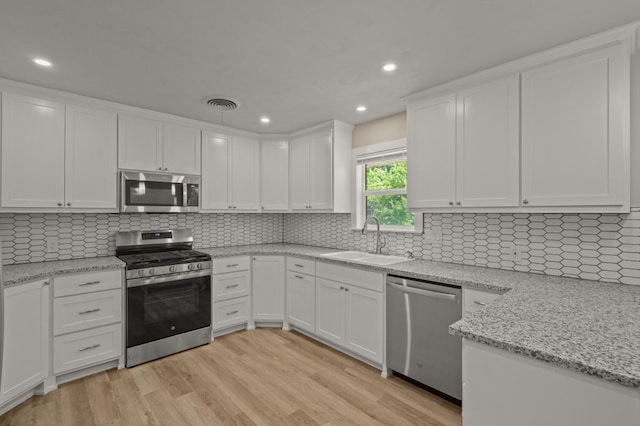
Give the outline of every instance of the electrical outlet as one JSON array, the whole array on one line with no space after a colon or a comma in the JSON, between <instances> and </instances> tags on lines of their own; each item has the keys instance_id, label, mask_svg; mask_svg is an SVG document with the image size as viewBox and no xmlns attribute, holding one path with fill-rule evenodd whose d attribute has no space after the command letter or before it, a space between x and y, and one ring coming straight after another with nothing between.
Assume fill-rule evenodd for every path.
<instances>
[{"instance_id":1,"label":"electrical outlet","mask_svg":"<svg viewBox=\"0 0 640 426\"><path fill-rule=\"evenodd\" d=\"M518 246L516 245L514 249L514 257L516 262L521 262L523 259L523 248L522 246Z\"/></svg>"},{"instance_id":2,"label":"electrical outlet","mask_svg":"<svg viewBox=\"0 0 640 426\"><path fill-rule=\"evenodd\" d=\"M433 241L436 243L442 243L443 236L442 235L442 230L439 228L433 228L432 233L433 231Z\"/></svg>"},{"instance_id":3,"label":"electrical outlet","mask_svg":"<svg viewBox=\"0 0 640 426\"><path fill-rule=\"evenodd\" d=\"M231 236L233 244L234 243L238 243L240 240L240 232L238 231L234 231Z\"/></svg>"},{"instance_id":4,"label":"electrical outlet","mask_svg":"<svg viewBox=\"0 0 640 426\"><path fill-rule=\"evenodd\" d=\"M513 243L508 243L504 249L505 256L506 260L517 262L521 262L523 259L523 246L518 246Z\"/></svg>"},{"instance_id":5,"label":"electrical outlet","mask_svg":"<svg viewBox=\"0 0 640 426\"><path fill-rule=\"evenodd\" d=\"M57 237L50 237L46 238L46 252L49 253L57 253L59 250L59 242Z\"/></svg>"},{"instance_id":6,"label":"electrical outlet","mask_svg":"<svg viewBox=\"0 0 640 426\"><path fill-rule=\"evenodd\" d=\"M435 238L434 233L431 229L425 229L424 232L424 241L427 243L433 243Z\"/></svg>"}]
</instances>

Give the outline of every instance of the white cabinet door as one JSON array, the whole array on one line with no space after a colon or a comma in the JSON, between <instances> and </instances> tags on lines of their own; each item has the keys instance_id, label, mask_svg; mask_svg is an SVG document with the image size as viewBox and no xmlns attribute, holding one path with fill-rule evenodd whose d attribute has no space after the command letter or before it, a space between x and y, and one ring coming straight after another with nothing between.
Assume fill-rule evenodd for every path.
<instances>
[{"instance_id":1,"label":"white cabinet door","mask_svg":"<svg viewBox=\"0 0 640 426\"><path fill-rule=\"evenodd\" d=\"M376 362L382 362L383 346L383 294L353 286L345 286L346 298L346 322L347 326L346 337L346 347L352 351L361 355L364 357Z\"/></svg>"},{"instance_id":2,"label":"white cabinet door","mask_svg":"<svg viewBox=\"0 0 640 426\"><path fill-rule=\"evenodd\" d=\"M117 115L114 113L71 105L67 105L66 109L65 174L65 203L67 207L85 209L97 208L108 209L117 209Z\"/></svg>"},{"instance_id":3,"label":"white cabinet door","mask_svg":"<svg viewBox=\"0 0 640 426\"><path fill-rule=\"evenodd\" d=\"M2 93L2 174L1 193L2 207L34 207L55 208L62 207L64 200L64 180L65 104L7 93Z\"/></svg>"},{"instance_id":4,"label":"white cabinet door","mask_svg":"<svg viewBox=\"0 0 640 426\"><path fill-rule=\"evenodd\" d=\"M309 197L310 191L310 176L309 161L310 152L309 139L305 136L292 139L290 146L290 182L291 208L294 210L304 210L310 208L310 201Z\"/></svg>"},{"instance_id":5,"label":"white cabinet door","mask_svg":"<svg viewBox=\"0 0 640 426\"><path fill-rule=\"evenodd\" d=\"M147 171L161 171L163 162L162 152L163 148L163 122L140 117L124 115L119 115L118 130L118 167L122 169L127 169Z\"/></svg>"},{"instance_id":6,"label":"white cabinet door","mask_svg":"<svg viewBox=\"0 0 640 426\"><path fill-rule=\"evenodd\" d=\"M46 280L40 280L29 283L10 287L4 290L4 330L2 375L0 386L0 404L30 389L43 382L48 375L49 333L49 287Z\"/></svg>"},{"instance_id":7,"label":"white cabinet door","mask_svg":"<svg viewBox=\"0 0 640 426\"><path fill-rule=\"evenodd\" d=\"M201 206L202 210L221 210L230 208L229 199L229 178L228 161L230 145L230 137L203 131L202 150L202 167L201 190L202 195Z\"/></svg>"},{"instance_id":8,"label":"white cabinet door","mask_svg":"<svg viewBox=\"0 0 640 426\"><path fill-rule=\"evenodd\" d=\"M330 210L333 205L333 179L332 172L333 168L332 157L333 159L332 146L332 129L325 129L309 135L309 165L310 183L309 204L311 209L320 210Z\"/></svg>"},{"instance_id":9,"label":"white cabinet door","mask_svg":"<svg viewBox=\"0 0 640 426\"><path fill-rule=\"evenodd\" d=\"M288 141L283 140L281 141L261 141L260 170L261 200L261 210L266 211L285 211L289 209L289 145Z\"/></svg>"},{"instance_id":10,"label":"white cabinet door","mask_svg":"<svg viewBox=\"0 0 640 426\"><path fill-rule=\"evenodd\" d=\"M310 332L315 332L315 301L316 297L315 286L315 277L308 275L291 271L287 271L287 316L289 323Z\"/></svg>"},{"instance_id":11,"label":"white cabinet door","mask_svg":"<svg viewBox=\"0 0 640 426\"><path fill-rule=\"evenodd\" d=\"M320 278L316 278L316 334L318 336L341 345L345 345L345 339L346 329L345 318L346 300L344 288L342 284Z\"/></svg>"},{"instance_id":12,"label":"white cabinet door","mask_svg":"<svg viewBox=\"0 0 640 426\"><path fill-rule=\"evenodd\" d=\"M515 75L460 92L457 95L458 116L457 120L456 205L463 207L515 207L519 205L519 157L519 77Z\"/></svg>"},{"instance_id":13,"label":"white cabinet door","mask_svg":"<svg viewBox=\"0 0 640 426\"><path fill-rule=\"evenodd\" d=\"M259 161L260 149L258 140L234 136L232 141L231 160L231 172L230 181L232 190L230 203L235 210L259 210L259 190L260 186L259 177Z\"/></svg>"},{"instance_id":14,"label":"white cabinet door","mask_svg":"<svg viewBox=\"0 0 640 426\"><path fill-rule=\"evenodd\" d=\"M624 60L621 46L613 46L559 61L524 72L522 76L522 202L531 206L620 206L628 202L628 169L629 163L624 141L624 105L628 100L629 93L624 91L628 63Z\"/></svg>"},{"instance_id":15,"label":"white cabinet door","mask_svg":"<svg viewBox=\"0 0 640 426\"><path fill-rule=\"evenodd\" d=\"M408 129L407 152L407 201L409 209L415 209L452 206L455 200L455 173L456 161L455 154L456 132L456 99L454 94L448 96L417 102L410 104L407 111Z\"/></svg>"},{"instance_id":16,"label":"white cabinet door","mask_svg":"<svg viewBox=\"0 0 640 426\"><path fill-rule=\"evenodd\" d=\"M201 136L201 129L170 123L165 123L163 134L163 171L180 174L200 175Z\"/></svg>"},{"instance_id":17,"label":"white cabinet door","mask_svg":"<svg viewBox=\"0 0 640 426\"><path fill-rule=\"evenodd\" d=\"M283 321L285 317L285 295L284 256L254 256L252 264L252 304L253 320L259 320Z\"/></svg>"}]
</instances>

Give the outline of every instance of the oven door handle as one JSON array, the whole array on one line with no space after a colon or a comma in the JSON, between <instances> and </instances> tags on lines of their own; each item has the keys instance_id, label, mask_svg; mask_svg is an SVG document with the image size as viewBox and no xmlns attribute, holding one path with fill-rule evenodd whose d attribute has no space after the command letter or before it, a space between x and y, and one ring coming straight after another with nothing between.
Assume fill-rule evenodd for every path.
<instances>
[{"instance_id":1,"label":"oven door handle","mask_svg":"<svg viewBox=\"0 0 640 426\"><path fill-rule=\"evenodd\" d=\"M128 288L130 288L148 285L152 285L188 279L203 277L211 275L211 270L200 270L202 271L189 272L153 277L144 278L128 279L126 283Z\"/></svg>"}]
</instances>

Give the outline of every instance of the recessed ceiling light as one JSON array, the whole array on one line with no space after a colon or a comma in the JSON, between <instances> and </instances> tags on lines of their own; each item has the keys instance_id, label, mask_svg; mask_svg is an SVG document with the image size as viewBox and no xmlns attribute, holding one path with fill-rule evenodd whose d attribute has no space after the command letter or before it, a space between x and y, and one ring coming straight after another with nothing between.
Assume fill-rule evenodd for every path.
<instances>
[{"instance_id":1,"label":"recessed ceiling light","mask_svg":"<svg viewBox=\"0 0 640 426\"><path fill-rule=\"evenodd\" d=\"M361 106L357 106L356 109L359 112L365 112L367 109L367 107L363 105L359 105Z\"/></svg>"},{"instance_id":2,"label":"recessed ceiling light","mask_svg":"<svg viewBox=\"0 0 640 426\"><path fill-rule=\"evenodd\" d=\"M45 59L41 58L34 58L33 61L36 64L43 67L51 67L52 65L53 64L49 61Z\"/></svg>"},{"instance_id":3,"label":"recessed ceiling light","mask_svg":"<svg viewBox=\"0 0 640 426\"><path fill-rule=\"evenodd\" d=\"M261 117L260 119L261 123L265 124L269 124L271 120L269 119L271 118L265 117Z\"/></svg>"},{"instance_id":4,"label":"recessed ceiling light","mask_svg":"<svg viewBox=\"0 0 640 426\"><path fill-rule=\"evenodd\" d=\"M397 68L397 64L393 63L387 63L383 65L382 69L386 72L392 72L396 70Z\"/></svg>"}]
</instances>

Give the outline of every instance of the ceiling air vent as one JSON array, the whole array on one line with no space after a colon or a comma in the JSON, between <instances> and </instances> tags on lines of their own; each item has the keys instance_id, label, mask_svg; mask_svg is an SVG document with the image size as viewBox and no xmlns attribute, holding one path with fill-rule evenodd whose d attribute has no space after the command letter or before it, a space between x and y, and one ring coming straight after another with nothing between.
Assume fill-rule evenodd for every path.
<instances>
[{"instance_id":1,"label":"ceiling air vent","mask_svg":"<svg viewBox=\"0 0 640 426\"><path fill-rule=\"evenodd\" d=\"M210 107L222 111L229 111L237 109L239 106L239 102L236 100L228 97L216 96L210 96L203 98L203 102Z\"/></svg>"}]
</instances>

